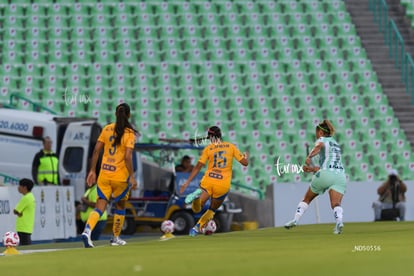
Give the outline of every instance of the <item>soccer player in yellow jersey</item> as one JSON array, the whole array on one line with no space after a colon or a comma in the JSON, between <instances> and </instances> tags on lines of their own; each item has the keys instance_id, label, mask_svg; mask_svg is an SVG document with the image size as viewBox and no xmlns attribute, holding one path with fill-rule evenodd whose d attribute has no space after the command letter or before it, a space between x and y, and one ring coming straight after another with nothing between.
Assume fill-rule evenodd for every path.
<instances>
[{"instance_id":1,"label":"soccer player in yellow jersey","mask_svg":"<svg viewBox=\"0 0 414 276\"><path fill-rule=\"evenodd\" d=\"M241 153L239 149L231 143L222 141L222 136L220 128L216 126L212 126L208 130L207 136L211 143L206 146L197 164L193 169L188 179L183 184L180 189L180 193L183 193L193 179L208 161L208 167L200 183L200 188L186 197L185 202L188 204L192 202L192 208L195 213L199 213L206 202L210 197L211 201L209 209L202 215L197 223L190 231L190 236L194 236L198 235L203 226L214 217L216 210L220 207L227 195L230 189L232 174L232 167L233 159L235 159L243 165L248 166L248 153Z\"/></svg>"},{"instance_id":2,"label":"soccer player in yellow jersey","mask_svg":"<svg viewBox=\"0 0 414 276\"><path fill-rule=\"evenodd\" d=\"M96 174L95 169L100 152L103 150L102 164L97 183L98 199L96 203L96 208L90 214L85 227L82 237L85 247L94 247L91 238L91 233L100 218L106 209L107 204L111 198L115 201L116 205L113 228L113 237L110 243L112 245L126 245L125 241L119 238L121 230L125 217L125 203L129 196L130 189L136 189L138 184L134 176L132 161L132 156L135 144L135 140L137 132L131 125L128 120L130 116L130 108L128 104L122 103L116 107L116 122L109 124L103 128L95 147L92 158L90 170L87 179L88 186L92 186L96 181Z\"/></svg>"}]
</instances>

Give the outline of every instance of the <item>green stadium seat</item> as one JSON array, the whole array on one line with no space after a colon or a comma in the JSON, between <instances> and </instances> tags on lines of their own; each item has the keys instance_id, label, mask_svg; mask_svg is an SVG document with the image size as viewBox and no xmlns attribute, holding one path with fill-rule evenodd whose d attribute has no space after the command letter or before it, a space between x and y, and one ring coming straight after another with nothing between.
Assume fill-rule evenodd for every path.
<instances>
[{"instance_id":1,"label":"green stadium seat","mask_svg":"<svg viewBox=\"0 0 414 276\"><path fill-rule=\"evenodd\" d=\"M344 1L338 0L335 0L331 1L325 1L323 4L324 11L330 13L330 12L334 12L339 10L346 11L346 9Z\"/></svg>"},{"instance_id":2,"label":"green stadium seat","mask_svg":"<svg viewBox=\"0 0 414 276\"><path fill-rule=\"evenodd\" d=\"M362 46L351 19L342 1L300 1L286 0L280 2L268 1L246 2L173 2L157 1L112 3L108 1L100 2L12 4L0 5L2 28L0 36L3 47L0 86L0 99L8 99L11 92L20 92L53 109L69 116L93 116L103 123L114 120L113 106L123 101L130 102L137 115L132 119L141 131L149 135L145 139L160 137L190 137L196 129L205 129L212 123L222 126L230 140L243 145L252 152L252 165L248 170L236 167L235 180L265 190L268 183L288 181L309 181L311 176L289 175L277 177L272 165L255 165L269 162L268 155L276 156L282 145L274 144L274 139L284 142L282 158L292 160L303 156L304 142L315 139L308 131L325 116L329 117L338 129L338 138L344 145L344 157L352 180L374 180L395 161L407 163L397 168L403 173L413 172L410 164L411 151L403 133L398 133L399 125ZM62 99L49 101L59 97L67 89L88 93L94 99L93 105L66 106ZM19 107L26 110L29 104L21 101ZM371 146L367 141L379 141ZM370 152L363 156L364 150ZM357 159L361 164L355 165Z\"/></svg>"}]
</instances>

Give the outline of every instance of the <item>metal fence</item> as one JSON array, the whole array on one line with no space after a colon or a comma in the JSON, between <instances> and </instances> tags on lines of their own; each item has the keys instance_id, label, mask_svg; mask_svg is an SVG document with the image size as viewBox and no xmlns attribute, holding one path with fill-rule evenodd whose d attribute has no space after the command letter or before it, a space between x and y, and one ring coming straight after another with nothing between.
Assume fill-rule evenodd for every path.
<instances>
[{"instance_id":1,"label":"metal fence","mask_svg":"<svg viewBox=\"0 0 414 276\"><path fill-rule=\"evenodd\" d=\"M395 62L395 67L401 71L401 76L406 88L407 93L411 94L412 104L414 104L414 63L412 58L410 54L405 51L404 41L393 19L388 17L388 8L387 4L385 0L369 0L369 8L374 14L374 21L379 25L379 29L384 35L385 42L389 48L389 53L390 57L394 58Z\"/></svg>"}]
</instances>

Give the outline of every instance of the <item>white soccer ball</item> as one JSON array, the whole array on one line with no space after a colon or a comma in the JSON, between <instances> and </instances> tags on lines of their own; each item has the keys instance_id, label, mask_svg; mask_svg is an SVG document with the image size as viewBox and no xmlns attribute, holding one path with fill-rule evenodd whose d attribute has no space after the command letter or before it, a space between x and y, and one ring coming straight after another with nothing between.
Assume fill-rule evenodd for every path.
<instances>
[{"instance_id":1,"label":"white soccer ball","mask_svg":"<svg viewBox=\"0 0 414 276\"><path fill-rule=\"evenodd\" d=\"M19 244L20 240L18 235L16 232L8 231L10 232L6 232L3 237L2 242L5 247L17 247Z\"/></svg>"},{"instance_id":2,"label":"white soccer ball","mask_svg":"<svg viewBox=\"0 0 414 276\"><path fill-rule=\"evenodd\" d=\"M173 233L174 231L174 222L170 220L165 220L161 225L161 231L166 234L169 233Z\"/></svg>"},{"instance_id":3,"label":"white soccer ball","mask_svg":"<svg viewBox=\"0 0 414 276\"><path fill-rule=\"evenodd\" d=\"M202 233L206 235L210 235L214 233L215 231L216 233L217 227L217 226L214 220L212 219L210 220L206 223L202 229Z\"/></svg>"}]
</instances>

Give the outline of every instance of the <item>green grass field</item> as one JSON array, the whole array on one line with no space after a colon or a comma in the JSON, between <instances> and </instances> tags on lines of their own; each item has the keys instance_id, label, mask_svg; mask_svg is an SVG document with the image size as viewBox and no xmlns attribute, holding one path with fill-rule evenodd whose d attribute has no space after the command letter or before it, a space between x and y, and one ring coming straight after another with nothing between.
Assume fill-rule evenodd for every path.
<instances>
[{"instance_id":1,"label":"green grass field","mask_svg":"<svg viewBox=\"0 0 414 276\"><path fill-rule=\"evenodd\" d=\"M66 249L59 251L34 253L0 257L0 267L1 275L128 275L230 275L341 275L412 275L414 268L414 222L377 222L375 223L349 223L345 225L344 233L340 235L332 235L333 224L305 225L289 230L282 228L270 228L194 237L182 236L166 241L159 241L157 237L136 237L128 239L128 245L121 247L110 247L107 241L99 241L93 249L84 249L82 242L40 244L18 248L19 250L36 249Z\"/></svg>"}]
</instances>

